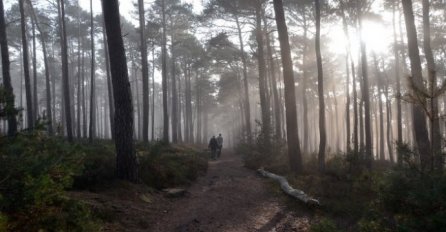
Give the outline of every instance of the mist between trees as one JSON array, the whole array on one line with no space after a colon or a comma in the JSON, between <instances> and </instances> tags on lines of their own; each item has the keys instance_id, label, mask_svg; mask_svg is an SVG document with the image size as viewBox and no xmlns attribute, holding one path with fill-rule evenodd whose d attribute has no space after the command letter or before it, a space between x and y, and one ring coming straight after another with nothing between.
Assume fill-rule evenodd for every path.
<instances>
[{"instance_id":1,"label":"mist between trees","mask_svg":"<svg viewBox=\"0 0 446 232\"><path fill-rule=\"evenodd\" d=\"M443 116L445 112L445 54L444 21L446 17L446 4L442 1L381 0L377 1L357 0L310 1L216 0L201 1L203 11L198 13L193 10L196 6L177 0L134 1L134 10L125 17L119 17L118 1L103 1L103 14L93 14L93 2L88 6L80 6L78 1L66 0L43 1L37 0L6 1L7 10L2 8L1 34L3 97L1 113L7 116L0 124L2 133L12 135L18 131L44 128L51 135L64 136L70 141L84 139L114 139L123 152L134 153L132 140L145 141L162 140L166 142L206 144L211 136L222 133L227 147L261 141L267 150L280 141L286 141L290 165L295 172L302 170L302 158L317 157L321 172L325 167L325 160L334 154L351 151L364 158L366 167L372 168L372 160L402 161L397 154L397 144L407 143L420 150L419 161L424 169L442 168L443 136L446 130ZM135 173L122 177L133 179Z\"/></svg>"}]
</instances>

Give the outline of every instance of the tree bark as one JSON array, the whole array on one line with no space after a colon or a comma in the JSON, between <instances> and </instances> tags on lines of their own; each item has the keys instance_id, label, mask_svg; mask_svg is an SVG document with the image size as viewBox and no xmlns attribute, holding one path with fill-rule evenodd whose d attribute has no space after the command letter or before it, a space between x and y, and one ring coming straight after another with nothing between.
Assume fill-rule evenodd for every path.
<instances>
[{"instance_id":1,"label":"tree bark","mask_svg":"<svg viewBox=\"0 0 446 232\"><path fill-rule=\"evenodd\" d=\"M316 35L315 42L317 63L318 77L318 88L319 110L319 129L320 139L318 156L319 162L319 171L324 173L325 169L325 157L326 141L325 108L324 94L323 75L322 58L321 54L320 41L320 23L321 18L320 13L320 0L315 0L316 22Z\"/></svg>"},{"instance_id":2,"label":"tree bark","mask_svg":"<svg viewBox=\"0 0 446 232\"><path fill-rule=\"evenodd\" d=\"M2 66L3 84L5 89L6 95L6 109L8 125L8 136L14 136L17 132L17 123L14 102L14 98L13 88L11 82L10 67L10 63L8 45L6 30L4 9L3 0L0 0L0 43Z\"/></svg>"},{"instance_id":3,"label":"tree bark","mask_svg":"<svg viewBox=\"0 0 446 232\"><path fill-rule=\"evenodd\" d=\"M264 14L263 13L264 28L266 36L265 35L267 51L267 55L269 63L269 68L271 79L271 84L273 99L274 106L275 130L275 134L276 138L280 139L282 138L281 127L281 120L280 109L281 105L277 88L278 88L277 85L276 70L273 55L273 51L271 43L271 40L267 30L268 28L266 15Z\"/></svg>"},{"instance_id":4,"label":"tree bark","mask_svg":"<svg viewBox=\"0 0 446 232\"><path fill-rule=\"evenodd\" d=\"M93 10L93 0L90 0L90 27L91 49L91 67L90 86L91 90L90 95L90 114L89 135L89 142L92 143L96 135L96 109L95 76L95 53L94 32Z\"/></svg>"},{"instance_id":5,"label":"tree bark","mask_svg":"<svg viewBox=\"0 0 446 232\"><path fill-rule=\"evenodd\" d=\"M61 32L61 40L62 62L62 73L63 91L64 103L65 117L65 121L67 133L67 138L69 142L73 142L72 122L70 100L70 93L68 65L68 59L66 35L65 15L65 11L64 0L58 0L58 4L60 8Z\"/></svg>"},{"instance_id":6,"label":"tree bark","mask_svg":"<svg viewBox=\"0 0 446 232\"><path fill-rule=\"evenodd\" d=\"M397 39L396 26L396 7L399 3L399 1L395 1L392 7L392 18L393 24L392 22L393 29L394 49L395 65L394 70L395 68L396 88L396 92L397 114L397 144L400 145L403 143L402 124L402 120L401 97L401 88L400 63L400 59ZM401 164L402 158L398 152L397 156L398 155L397 159L399 164Z\"/></svg>"},{"instance_id":7,"label":"tree bark","mask_svg":"<svg viewBox=\"0 0 446 232\"><path fill-rule=\"evenodd\" d=\"M33 106L32 101L31 85L29 67L29 62L28 45L26 35L26 17L24 11L24 1L26 0L19 0L19 4L21 19L21 31L22 49L23 67L25 83L26 106L27 112L27 126L29 130L33 130L34 126Z\"/></svg>"},{"instance_id":8,"label":"tree bark","mask_svg":"<svg viewBox=\"0 0 446 232\"><path fill-rule=\"evenodd\" d=\"M81 80L82 99L82 122L83 120L82 126L83 138L87 138L87 114L86 95L85 88L86 90L85 81L86 81L85 74L85 52L86 51L82 50L82 59L81 57L82 62ZM82 39L82 43L84 43L84 39Z\"/></svg>"},{"instance_id":9,"label":"tree bark","mask_svg":"<svg viewBox=\"0 0 446 232\"><path fill-rule=\"evenodd\" d=\"M381 160L385 160L385 156L384 135L384 115L382 98L383 90L383 77L381 74L378 63L377 59L376 54L373 54L373 60L375 68L377 82L378 88L378 96L377 96L379 112L379 159ZM378 134L378 130L377 133L375 134Z\"/></svg>"},{"instance_id":10,"label":"tree bark","mask_svg":"<svg viewBox=\"0 0 446 232\"><path fill-rule=\"evenodd\" d=\"M394 144L393 138L392 119L392 111L391 100L389 97L389 78L387 74L386 76L386 84L384 88L384 92L386 100L386 105L387 125L387 145L388 153L391 163L395 163L395 159L393 153L393 142ZM381 61L384 62L384 60Z\"/></svg>"},{"instance_id":11,"label":"tree bark","mask_svg":"<svg viewBox=\"0 0 446 232\"><path fill-rule=\"evenodd\" d=\"M152 110L151 125L152 123L151 132L151 138L153 142L155 139L155 100L156 96L155 81L155 48L153 43L152 45Z\"/></svg>"},{"instance_id":12,"label":"tree bark","mask_svg":"<svg viewBox=\"0 0 446 232\"><path fill-rule=\"evenodd\" d=\"M372 168L373 155L372 151L373 149L372 136L371 120L370 101L369 91L368 74L368 67L367 54L366 45L362 33L360 35L361 62L362 72L362 99L364 103L364 121L365 143L365 161L366 166L370 171ZM360 30L363 28L361 15L359 18L359 24Z\"/></svg>"},{"instance_id":13,"label":"tree bark","mask_svg":"<svg viewBox=\"0 0 446 232\"><path fill-rule=\"evenodd\" d=\"M82 66L81 57L82 43L83 39L81 39L81 25L80 14L81 12L79 10L78 14L78 18L77 23L78 28L77 43L78 43L77 50L77 66L78 64L77 71L77 103L77 121L76 130L77 139L80 140L81 138L81 72ZM80 7L79 5L78 3L78 7Z\"/></svg>"},{"instance_id":14,"label":"tree bark","mask_svg":"<svg viewBox=\"0 0 446 232\"><path fill-rule=\"evenodd\" d=\"M240 46L241 57L243 69L243 75L244 93L245 119L245 127L247 135L248 143L252 143L252 139L251 120L250 108L249 91L249 87L247 69L247 63L245 54L244 49L244 43L243 41L241 28L238 16L239 15L235 14L235 18L237 27L238 35Z\"/></svg>"},{"instance_id":15,"label":"tree bark","mask_svg":"<svg viewBox=\"0 0 446 232\"><path fill-rule=\"evenodd\" d=\"M107 43L107 39L105 29L105 22L104 20L103 32L104 50L104 54L106 67L107 87L108 92L109 112L110 129L111 133L111 138L113 141L115 137L114 134L114 111L115 113L113 101L114 103L113 90L113 89L110 71L110 64L109 53Z\"/></svg>"},{"instance_id":16,"label":"tree bark","mask_svg":"<svg viewBox=\"0 0 446 232\"><path fill-rule=\"evenodd\" d=\"M117 169L117 174L118 178L133 182L137 182L138 178L136 156L133 141L133 110L129 80L128 75L126 58L120 25L120 17L118 0L103 0L102 5L107 37L107 41L109 53L114 96L115 114L115 144L117 155L116 159Z\"/></svg>"},{"instance_id":17,"label":"tree bark","mask_svg":"<svg viewBox=\"0 0 446 232\"><path fill-rule=\"evenodd\" d=\"M148 85L149 79L148 68L147 47L145 33L145 17L144 0L138 0L139 21L140 31L141 48L142 68L142 77L143 105L142 128L142 136L144 142L148 142L149 116L149 83Z\"/></svg>"},{"instance_id":18,"label":"tree bark","mask_svg":"<svg viewBox=\"0 0 446 232\"><path fill-rule=\"evenodd\" d=\"M430 5L429 0L422 0L423 18L423 29L424 35L423 46L427 64L428 75L430 86L431 97L430 102L430 127L431 137L432 159L432 166L442 170L443 164L443 159L441 153L441 141L440 124L438 112L438 98L436 95L437 91L437 86L436 67L431 45L430 20Z\"/></svg>"},{"instance_id":19,"label":"tree bark","mask_svg":"<svg viewBox=\"0 0 446 232\"><path fill-rule=\"evenodd\" d=\"M414 18L413 8L412 4L412 0L402 0L404 15L406 23L409 56L412 76L413 84L421 88L423 85L423 81L421 63L418 46L417 35ZM426 122L426 117L421 106L415 103L412 108L412 113L413 115L412 120L415 140L416 142L417 148L420 153L420 158L421 166L423 170L427 169L432 170L432 165L431 148L429 139L428 134ZM418 93L414 93L415 95Z\"/></svg>"},{"instance_id":20,"label":"tree bark","mask_svg":"<svg viewBox=\"0 0 446 232\"><path fill-rule=\"evenodd\" d=\"M33 76L33 114L34 118L33 121L37 123L38 113L38 105L37 76L37 58L36 39L36 26L36 22L33 17L31 21L32 25L32 52L32 56Z\"/></svg>"},{"instance_id":21,"label":"tree bark","mask_svg":"<svg viewBox=\"0 0 446 232\"><path fill-rule=\"evenodd\" d=\"M176 63L175 45L175 41L173 27L172 18L170 19L171 35L171 68L171 91L172 95L171 114L171 122L172 142L177 144L178 140L178 122L180 118L178 116L178 94L177 85L176 68L175 61Z\"/></svg>"},{"instance_id":22,"label":"tree bark","mask_svg":"<svg viewBox=\"0 0 446 232\"><path fill-rule=\"evenodd\" d=\"M166 37L166 29L165 8L165 0L161 0L162 4L162 10L161 8L162 18L162 30L163 28L162 37L162 83L163 105L163 138L164 142L169 142L169 127L168 104L167 75L167 58Z\"/></svg>"},{"instance_id":23,"label":"tree bark","mask_svg":"<svg viewBox=\"0 0 446 232\"><path fill-rule=\"evenodd\" d=\"M347 150L345 151L349 152L351 148L351 142L350 135L351 137L350 114L350 66L349 62L351 58L352 60L351 50L351 46L350 39L348 31L348 26L347 21L345 15L343 2L341 2L341 15L343 27L344 34L347 40L346 49L346 55L345 59L346 65L346 74L347 78L346 83L346 106L345 110L346 116L346 134L347 132L346 141L346 145ZM356 93L355 85L353 85L353 91L355 91ZM352 75L354 75L354 68L352 68ZM351 62L353 63L353 59Z\"/></svg>"},{"instance_id":24,"label":"tree bark","mask_svg":"<svg viewBox=\"0 0 446 232\"><path fill-rule=\"evenodd\" d=\"M270 147L271 124L270 115L270 110L269 101L267 97L267 83L265 73L266 75L266 68L264 52L264 42L261 22L262 20L261 15L261 11L262 5L260 0L257 0L255 5L256 19L256 30L257 52L258 67L259 81L259 90L261 110L262 120L262 132L264 141L263 142L265 146L265 151L267 154Z\"/></svg>"},{"instance_id":25,"label":"tree bark","mask_svg":"<svg viewBox=\"0 0 446 232\"><path fill-rule=\"evenodd\" d=\"M192 100L192 96L191 91L192 93L191 86L191 69L190 65L186 64L185 67L185 107L186 113L185 111L186 116L185 125L186 130L185 131L185 141L191 143L193 143L194 140L193 135L193 129Z\"/></svg>"},{"instance_id":26,"label":"tree bark","mask_svg":"<svg viewBox=\"0 0 446 232\"><path fill-rule=\"evenodd\" d=\"M281 52L283 69L283 73L285 92L286 116L288 153L291 170L297 173L302 172L302 160L299 141L298 130L295 96L295 83L293 73L293 69L287 28L285 18L282 0L273 0L276 17L276 22L278 30Z\"/></svg>"}]
</instances>

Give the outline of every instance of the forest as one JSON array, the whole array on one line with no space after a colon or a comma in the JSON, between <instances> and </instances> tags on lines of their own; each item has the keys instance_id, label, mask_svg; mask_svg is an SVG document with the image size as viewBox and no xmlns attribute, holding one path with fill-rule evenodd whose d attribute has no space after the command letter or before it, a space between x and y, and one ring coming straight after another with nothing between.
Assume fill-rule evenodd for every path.
<instances>
[{"instance_id":1,"label":"forest","mask_svg":"<svg viewBox=\"0 0 446 232\"><path fill-rule=\"evenodd\" d=\"M445 169L446 139L446 0L101 0L0 0L0 231L283 231L333 232L338 231L381 232L386 231L446 231L446 176Z\"/></svg>"}]
</instances>

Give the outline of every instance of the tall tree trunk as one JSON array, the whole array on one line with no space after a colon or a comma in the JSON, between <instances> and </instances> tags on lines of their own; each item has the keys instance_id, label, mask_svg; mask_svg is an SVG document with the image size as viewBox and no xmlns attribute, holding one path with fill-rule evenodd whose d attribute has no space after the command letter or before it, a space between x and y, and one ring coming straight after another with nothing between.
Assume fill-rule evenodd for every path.
<instances>
[{"instance_id":1,"label":"tall tree trunk","mask_svg":"<svg viewBox=\"0 0 446 232\"><path fill-rule=\"evenodd\" d=\"M309 78L308 74L307 59L308 43L307 38L308 30L308 26L306 16L304 12L302 13L303 29L303 40L302 45L303 43L302 60L302 69L303 74L302 79L302 95L303 117L303 136L302 140L303 148L303 154L308 154L309 152L309 133L308 110L308 105L307 92L306 94L308 83L308 78Z\"/></svg>"},{"instance_id":2,"label":"tall tree trunk","mask_svg":"<svg viewBox=\"0 0 446 232\"><path fill-rule=\"evenodd\" d=\"M51 95L53 96L52 103L51 101L52 105L53 112L52 119L56 119L56 103L57 99L56 94L56 79L55 75L52 75L51 82ZM54 50L55 43L52 43L52 47L51 51L52 51L51 57L54 58L55 48ZM55 121L56 120L52 123L53 127L57 133L57 125ZM50 63L53 64L54 64L54 62ZM55 129L54 126L56 127Z\"/></svg>"},{"instance_id":3,"label":"tall tree trunk","mask_svg":"<svg viewBox=\"0 0 446 232\"><path fill-rule=\"evenodd\" d=\"M325 169L325 160L326 138L325 112L324 90L323 79L323 72L321 51L320 44L320 23L321 19L320 12L320 0L315 0L316 22L316 35L315 42L317 63L318 75L318 88L319 110L319 129L320 139L318 156L319 162L319 171L324 173Z\"/></svg>"},{"instance_id":4,"label":"tall tree trunk","mask_svg":"<svg viewBox=\"0 0 446 232\"><path fill-rule=\"evenodd\" d=\"M77 71L77 118L77 122L76 129L77 139L80 140L81 138L81 71L82 67L81 58L82 41L81 36L81 25L80 14L81 12L79 10L78 14L78 18L79 17L77 21L78 30L77 41L78 45L77 50L77 66L78 64ZM79 5L78 3L78 7L80 7Z\"/></svg>"},{"instance_id":5,"label":"tall tree trunk","mask_svg":"<svg viewBox=\"0 0 446 232\"><path fill-rule=\"evenodd\" d=\"M70 94L69 77L68 63L67 40L66 32L65 17L65 11L64 0L59 0L58 3L60 9L61 39L62 61L62 73L63 91L65 116L65 120L68 142L73 142L72 121Z\"/></svg>"},{"instance_id":6,"label":"tall tree trunk","mask_svg":"<svg viewBox=\"0 0 446 232\"><path fill-rule=\"evenodd\" d=\"M359 153L359 143L358 126L359 122L358 107L357 87L357 85L356 70L354 62L352 57L350 62L351 66L352 75L353 93L353 117L354 115L353 124L353 139L354 153L357 154Z\"/></svg>"},{"instance_id":7,"label":"tall tree trunk","mask_svg":"<svg viewBox=\"0 0 446 232\"><path fill-rule=\"evenodd\" d=\"M287 135L288 153L291 170L297 173L302 171L302 160L299 141L298 130L295 96L295 84L293 74L293 68L287 28L285 18L282 0L273 0L276 17L276 22L278 30L282 59L285 94L286 113Z\"/></svg>"},{"instance_id":8,"label":"tall tree trunk","mask_svg":"<svg viewBox=\"0 0 446 232\"><path fill-rule=\"evenodd\" d=\"M19 0L19 4L21 19L21 30L22 48L23 68L24 72L25 86L26 103L27 115L27 126L29 130L33 130L34 126L34 122L32 98L29 67L29 62L28 45L26 35L26 17L24 11L24 1L26 0Z\"/></svg>"},{"instance_id":9,"label":"tall tree trunk","mask_svg":"<svg viewBox=\"0 0 446 232\"><path fill-rule=\"evenodd\" d=\"M432 50L431 45L430 20L430 5L429 0L422 0L423 18L423 29L424 35L423 46L427 64L428 75L430 86L431 97L430 102L430 115L430 124L432 156L432 166L442 170L443 164L443 159L441 153L441 141L440 124L438 112L438 97L436 96L437 92L437 86L436 67Z\"/></svg>"},{"instance_id":10,"label":"tall tree trunk","mask_svg":"<svg viewBox=\"0 0 446 232\"><path fill-rule=\"evenodd\" d=\"M190 65L186 64L185 67L185 99L186 117L185 128L186 128L185 132L185 136L186 142L193 143L193 128L192 123L193 125L192 110L192 105L191 84L191 69Z\"/></svg>"},{"instance_id":11,"label":"tall tree trunk","mask_svg":"<svg viewBox=\"0 0 446 232\"><path fill-rule=\"evenodd\" d=\"M267 88L266 83L267 83L265 74L266 74L265 65L266 67L264 56L264 44L262 28L261 22L262 20L261 15L261 11L262 5L260 1L261 0L257 0L255 10L256 8L256 29L257 51L258 66L259 82L259 89L261 110L262 120L262 133L264 137L264 143L266 150L265 151L267 154L270 147L270 137L271 133L270 110L269 101L267 97Z\"/></svg>"},{"instance_id":12,"label":"tall tree trunk","mask_svg":"<svg viewBox=\"0 0 446 232\"><path fill-rule=\"evenodd\" d=\"M346 78L347 76L346 85L346 106L345 110L346 120L346 134L347 132L346 140L347 150L345 151L349 152L351 148L351 138L350 140L351 133L350 120L351 122L350 115L350 70L349 66L350 66L349 62L351 58L353 64L353 61L351 53L351 48L350 37L348 31L348 26L347 21L345 15L343 2L341 0L341 15L343 27L343 31L345 36L347 40L346 49L346 55L345 59L346 65ZM357 92L356 91L355 86L353 84L353 91ZM352 75L354 75L354 68L352 68Z\"/></svg>"},{"instance_id":13,"label":"tall tree trunk","mask_svg":"<svg viewBox=\"0 0 446 232\"><path fill-rule=\"evenodd\" d=\"M340 150L340 140L345 136L341 136L342 134L335 133L337 132L341 133L339 129L340 124L338 108L338 102L336 94L336 87L337 86L333 85L333 97L334 111L335 115L334 119L336 123L334 123L335 127L335 129L332 134L333 135L332 137L336 139L336 152L339 152ZM337 136L338 135L340 136Z\"/></svg>"},{"instance_id":14,"label":"tall tree trunk","mask_svg":"<svg viewBox=\"0 0 446 232\"><path fill-rule=\"evenodd\" d=\"M395 68L396 88L396 92L397 114L397 144L400 145L403 143L402 124L402 120L401 97L401 87L400 64L399 47L397 39L396 24L396 7L399 3L399 1L394 1L394 3L392 6L392 21L394 45L394 49L395 65L394 70ZM397 156L398 155L397 159L399 164L401 164L402 158L398 152Z\"/></svg>"},{"instance_id":15,"label":"tall tree trunk","mask_svg":"<svg viewBox=\"0 0 446 232\"><path fill-rule=\"evenodd\" d=\"M178 89L177 87L178 95L178 110L177 108L178 115L178 119L177 132L178 142L183 142L182 129L182 124L183 110L182 112L183 106L183 102L184 102L182 98L182 84L181 75L179 75L178 78Z\"/></svg>"},{"instance_id":16,"label":"tall tree trunk","mask_svg":"<svg viewBox=\"0 0 446 232\"><path fill-rule=\"evenodd\" d=\"M383 76L381 75L381 71L380 71L376 55L374 52L373 56L373 60L375 68L377 82L378 88L378 93L377 98L378 102L379 114L379 159L381 160L385 160L385 156L384 135L384 115L382 98L383 90ZM378 131L375 133L378 134Z\"/></svg>"},{"instance_id":17,"label":"tall tree trunk","mask_svg":"<svg viewBox=\"0 0 446 232\"><path fill-rule=\"evenodd\" d=\"M115 143L117 155L116 157L117 171L118 178L134 182L138 180L138 170L135 152L133 142L133 119L132 117L133 111L130 86L128 75L126 58L120 25L120 17L118 0L103 0L102 5L107 37L107 42L109 50L110 64L113 87L115 110Z\"/></svg>"},{"instance_id":18,"label":"tall tree trunk","mask_svg":"<svg viewBox=\"0 0 446 232\"><path fill-rule=\"evenodd\" d=\"M144 0L138 0L139 19L140 33L141 46L142 70L142 80L143 102L142 131L143 142L148 142L149 117L149 83L148 85L149 79L148 68L147 47L145 33L145 17Z\"/></svg>"},{"instance_id":19,"label":"tall tree trunk","mask_svg":"<svg viewBox=\"0 0 446 232\"><path fill-rule=\"evenodd\" d=\"M169 142L169 126L168 110L168 106L167 73L167 58L166 37L166 29L165 8L165 0L162 0L162 31L163 29L162 36L162 83L163 105L163 138L164 142Z\"/></svg>"},{"instance_id":20,"label":"tall tree trunk","mask_svg":"<svg viewBox=\"0 0 446 232\"><path fill-rule=\"evenodd\" d=\"M155 139L155 100L156 96L155 81L155 52L154 54L155 48L153 43L152 46L152 86L152 110L151 125L152 123L151 132L151 138L153 142Z\"/></svg>"},{"instance_id":21,"label":"tall tree trunk","mask_svg":"<svg viewBox=\"0 0 446 232\"><path fill-rule=\"evenodd\" d=\"M421 63L418 46L417 35L414 18L413 8L412 4L412 0L402 0L404 14L406 25L408 45L409 56L412 76L413 83L419 88L423 88L423 83ZM430 141L429 140L426 122L426 117L421 106L417 104L414 104L412 110L413 115L412 119L413 127L417 148L420 153L421 166L424 171L426 169L431 170L432 168L432 162ZM413 90L412 91L415 95L420 94Z\"/></svg>"},{"instance_id":22,"label":"tall tree trunk","mask_svg":"<svg viewBox=\"0 0 446 232\"><path fill-rule=\"evenodd\" d=\"M95 82L95 53L94 32L93 10L93 0L90 0L90 27L91 49L91 72L90 85L91 89L90 98L90 114L89 135L89 142L91 143L96 136L96 103Z\"/></svg>"},{"instance_id":23,"label":"tall tree trunk","mask_svg":"<svg viewBox=\"0 0 446 232\"><path fill-rule=\"evenodd\" d=\"M267 30L268 28L266 15L264 14L263 13L264 30L266 35L265 38L266 39L267 55L269 63L269 68L271 79L271 84L273 99L274 106L275 130L275 135L278 139L282 138L281 127L281 120L280 109L281 105L277 88L278 88L277 85L276 70L273 55L273 51L270 37Z\"/></svg>"},{"instance_id":24,"label":"tall tree trunk","mask_svg":"<svg viewBox=\"0 0 446 232\"><path fill-rule=\"evenodd\" d=\"M11 83L10 66L9 54L7 37L4 13L4 9L3 0L0 0L0 45L2 65L3 84L5 89L6 101L6 109L8 125L8 136L14 136L17 132L17 123L15 111L14 101L14 97L13 88Z\"/></svg>"},{"instance_id":25,"label":"tall tree trunk","mask_svg":"<svg viewBox=\"0 0 446 232\"><path fill-rule=\"evenodd\" d=\"M32 56L33 76L33 114L34 118L33 121L36 122L38 117L38 106L37 77L37 58L36 39L36 30L35 26L37 22L36 22L33 17L31 21L32 25L32 47L33 51Z\"/></svg>"},{"instance_id":26,"label":"tall tree trunk","mask_svg":"<svg viewBox=\"0 0 446 232\"><path fill-rule=\"evenodd\" d=\"M171 36L171 55L172 53L171 62L171 89L172 97L171 122L172 142L177 144L178 140L178 120L179 122L178 113L178 92L176 83L177 83L176 71L176 67L175 63L176 61L175 46L175 40L174 36L172 18L171 18L170 22L171 31L172 29Z\"/></svg>"},{"instance_id":27,"label":"tall tree trunk","mask_svg":"<svg viewBox=\"0 0 446 232\"><path fill-rule=\"evenodd\" d=\"M201 106L202 102L201 97L201 89L199 85L201 77L200 78L200 74L197 73L196 78L195 90L196 94L196 106L197 124L197 134L196 139L197 143L201 143L202 139L202 133L201 120L202 122L201 115L202 115L201 110Z\"/></svg>"},{"instance_id":28,"label":"tall tree trunk","mask_svg":"<svg viewBox=\"0 0 446 232\"><path fill-rule=\"evenodd\" d=\"M113 101L114 103L113 90L113 89L110 71L110 65L109 52L107 44L107 39L105 29L105 22L104 20L103 33L104 49L104 53L106 69L107 84L109 108L110 132L111 130L111 138L113 141L115 137L114 134L114 111L115 113Z\"/></svg>"},{"instance_id":29,"label":"tall tree trunk","mask_svg":"<svg viewBox=\"0 0 446 232\"><path fill-rule=\"evenodd\" d=\"M244 49L244 43L243 41L241 28L238 15L236 14L235 13L235 18L237 27L238 35L240 46L240 54L242 62L243 70L243 74L244 94L245 118L246 122L245 123L248 142L248 143L252 143L252 135L250 109L249 91L249 87L247 69L247 63L245 54Z\"/></svg>"},{"instance_id":30,"label":"tall tree trunk","mask_svg":"<svg viewBox=\"0 0 446 232\"><path fill-rule=\"evenodd\" d=\"M141 96L139 90L140 89L138 77L138 68L136 67L136 63L137 62L133 61L134 71L132 77L133 77L134 89L136 91L134 91L136 110L137 108L136 112L137 122L135 130L137 137L136 135L136 139L141 140L142 135L141 131L142 132L141 128L142 122L141 110L140 97ZM133 60L135 58L134 56Z\"/></svg>"},{"instance_id":31,"label":"tall tree trunk","mask_svg":"<svg viewBox=\"0 0 446 232\"><path fill-rule=\"evenodd\" d=\"M76 104L77 108L76 115L77 113L76 120L76 135L78 140L82 139L81 138L81 72L80 74L81 68L81 56L80 52L81 48L80 38L79 37L78 44L78 60L77 79L77 99Z\"/></svg>"},{"instance_id":32,"label":"tall tree trunk","mask_svg":"<svg viewBox=\"0 0 446 232\"><path fill-rule=\"evenodd\" d=\"M364 105L364 118L365 140L365 157L366 165L369 170L372 168L373 155L372 150L373 145L372 140L371 116L370 105L369 89L368 76L368 69L367 54L366 45L362 33L360 33L361 62L362 68L362 75L363 81L362 90L362 94ZM359 20L359 25L361 31L363 29L361 14Z\"/></svg>"},{"instance_id":33,"label":"tall tree trunk","mask_svg":"<svg viewBox=\"0 0 446 232\"><path fill-rule=\"evenodd\" d=\"M389 78L387 74L386 76L386 83L384 91L385 96L386 100L386 111L387 119L386 117L387 123L387 147L389 156L391 163L395 163L395 159L393 155L393 142L394 144L393 138L392 119L392 111L391 100L389 97ZM384 60L381 61L384 62Z\"/></svg>"},{"instance_id":34,"label":"tall tree trunk","mask_svg":"<svg viewBox=\"0 0 446 232\"><path fill-rule=\"evenodd\" d=\"M82 93L82 111L83 125L82 123L83 138L87 138L87 109L86 96L85 87L86 89L85 82L86 81L85 74L85 52L86 51L82 50L82 59L81 57L82 63L82 68L81 75L82 83L81 87ZM82 44L84 43L84 39L82 39Z\"/></svg>"}]
</instances>

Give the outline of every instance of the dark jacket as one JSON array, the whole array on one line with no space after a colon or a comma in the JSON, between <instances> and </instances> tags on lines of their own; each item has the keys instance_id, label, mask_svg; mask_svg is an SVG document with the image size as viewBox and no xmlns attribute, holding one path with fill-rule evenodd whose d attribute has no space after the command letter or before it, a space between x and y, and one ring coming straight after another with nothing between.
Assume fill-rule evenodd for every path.
<instances>
[{"instance_id":1,"label":"dark jacket","mask_svg":"<svg viewBox=\"0 0 446 232\"><path fill-rule=\"evenodd\" d=\"M208 146L211 150L216 150L218 147L218 143L216 139L217 138L212 137L214 138L211 138Z\"/></svg>"}]
</instances>

